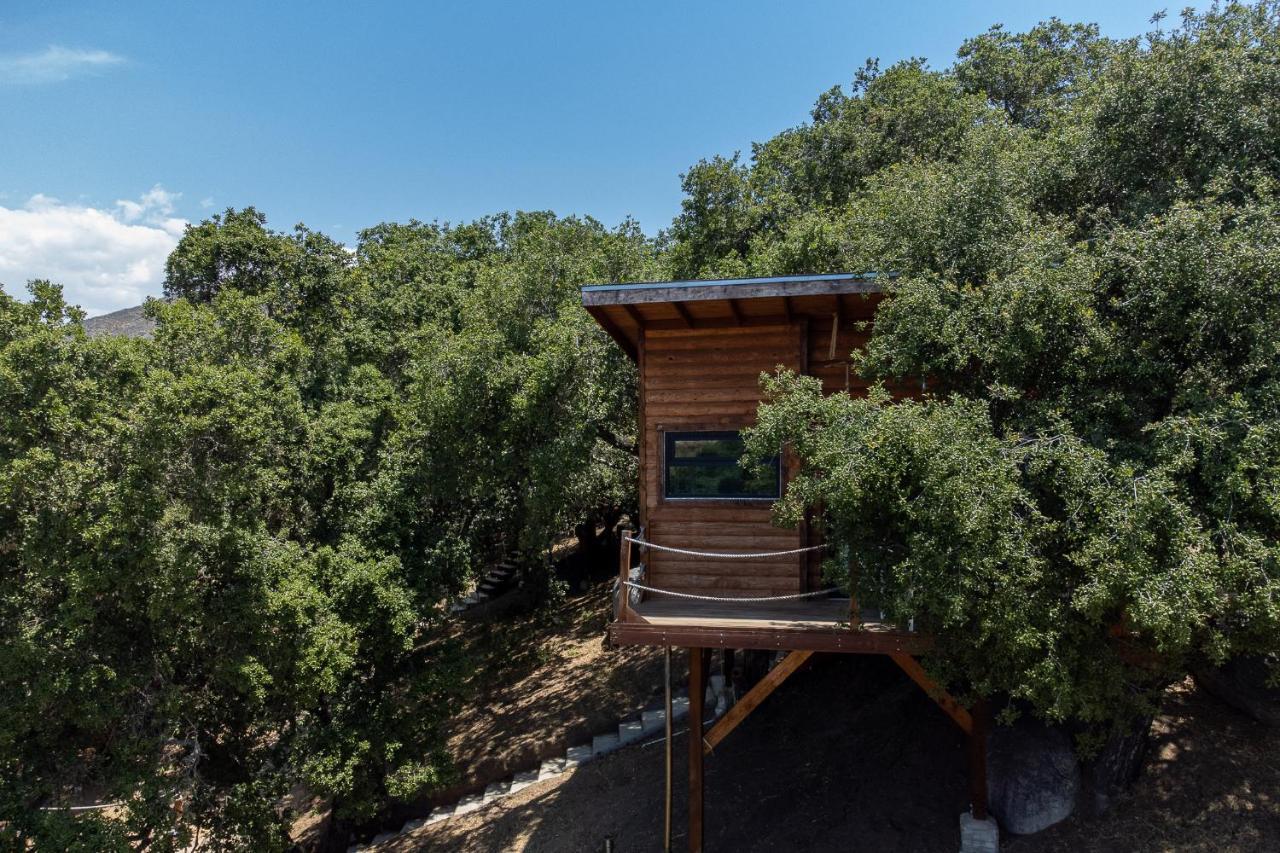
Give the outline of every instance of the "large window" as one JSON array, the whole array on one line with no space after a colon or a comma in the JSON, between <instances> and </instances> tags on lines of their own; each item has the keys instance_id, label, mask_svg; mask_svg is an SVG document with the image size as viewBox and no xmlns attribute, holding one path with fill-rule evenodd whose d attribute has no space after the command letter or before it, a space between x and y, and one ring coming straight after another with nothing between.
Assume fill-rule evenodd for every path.
<instances>
[{"instance_id":1,"label":"large window","mask_svg":"<svg viewBox=\"0 0 1280 853\"><path fill-rule=\"evenodd\" d=\"M780 460L776 456L769 460L761 472L748 471L738 463L744 452L744 444L738 432L730 431L702 432L665 432L664 475L664 494L666 498L755 499L777 499L780 495Z\"/></svg>"}]
</instances>

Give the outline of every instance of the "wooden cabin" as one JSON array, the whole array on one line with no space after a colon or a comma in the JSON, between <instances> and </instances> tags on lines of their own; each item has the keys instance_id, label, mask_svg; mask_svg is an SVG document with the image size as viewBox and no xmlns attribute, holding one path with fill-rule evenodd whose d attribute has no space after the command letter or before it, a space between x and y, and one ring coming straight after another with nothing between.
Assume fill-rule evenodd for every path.
<instances>
[{"instance_id":1,"label":"wooden cabin","mask_svg":"<svg viewBox=\"0 0 1280 853\"><path fill-rule=\"evenodd\" d=\"M760 375L780 366L821 379L825 393L865 394L867 387L851 369L850 354L864 345L882 293L882 276L831 274L726 280L594 285L582 287L583 306L639 367L639 529L623 542L615 619L607 629L614 644L689 648L691 720L702 718L702 685L709 649L786 651L790 655L698 741L690 742L690 849L701 849L701 757L814 652L889 654L978 743L981 739L973 715L930 682L914 656L928 651L931 639L906 628L884 624L839 593L823 590L821 542L807 524L790 530L773 525L770 513L791 475L784 455L755 477L740 467L742 429L754 423L761 398ZM985 780L974 776L974 818L985 819ZM975 775L981 772L982 758L975 750Z\"/></svg>"}]
</instances>

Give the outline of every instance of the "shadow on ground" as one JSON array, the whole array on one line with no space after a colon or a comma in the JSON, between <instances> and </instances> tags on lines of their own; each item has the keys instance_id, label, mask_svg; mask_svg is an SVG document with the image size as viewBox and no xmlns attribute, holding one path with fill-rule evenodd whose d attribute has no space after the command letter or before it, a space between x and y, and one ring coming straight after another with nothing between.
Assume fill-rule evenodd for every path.
<instances>
[{"instance_id":1,"label":"shadow on ground","mask_svg":"<svg viewBox=\"0 0 1280 853\"><path fill-rule=\"evenodd\" d=\"M889 662L878 657L816 656L814 666L793 676L707 759L706 796L707 851L909 851L954 853L959 847L958 816L967 806L967 780L962 738L956 726ZM1245 719L1187 683L1171 687L1155 724L1149 761L1136 785L1103 817L1077 816L1032 837L1002 839L1002 849L1014 853L1129 853L1133 851L1280 851L1280 733ZM663 753L660 743L619 752L556 781L543 783L473 814L439 823L384 846L383 850L601 852L607 836L618 853L661 850ZM673 850L685 850L685 736L675 742L676 801Z\"/></svg>"},{"instance_id":2,"label":"shadow on ground","mask_svg":"<svg viewBox=\"0 0 1280 853\"><path fill-rule=\"evenodd\" d=\"M705 798L708 849L742 851L847 851L851 849L953 853L958 846L958 816L966 806L966 768L961 734L954 724L886 659L828 655L793 677L707 758ZM603 851L605 838L611 838L616 852L660 850L663 819L663 748L661 742L629 749L588 765L558 784L542 784L479 813L437 824L400 841L393 849L469 851ZM687 737L679 736L674 749L676 786L673 849L685 849Z\"/></svg>"}]
</instances>

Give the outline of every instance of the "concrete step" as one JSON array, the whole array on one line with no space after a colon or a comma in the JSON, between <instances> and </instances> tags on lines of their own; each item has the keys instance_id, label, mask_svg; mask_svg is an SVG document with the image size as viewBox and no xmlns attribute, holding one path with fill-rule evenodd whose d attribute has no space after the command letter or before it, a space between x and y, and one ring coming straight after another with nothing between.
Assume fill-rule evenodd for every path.
<instances>
[{"instance_id":1,"label":"concrete step","mask_svg":"<svg viewBox=\"0 0 1280 853\"><path fill-rule=\"evenodd\" d=\"M665 709L658 709L656 710L649 710L642 712L641 721L642 729L644 733L652 733L665 729Z\"/></svg>"},{"instance_id":2,"label":"concrete step","mask_svg":"<svg viewBox=\"0 0 1280 853\"><path fill-rule=\"evenodd\" d=\"M483 795L483 802L487 804L509 793L511 786L510 781L500 781L489 784L486 788Z\"/></svg>"},{"instance_id":3,"label":"concrete step","mask_svg":"<svg viewBox=\"0 0 1280 853\"><path fill-rule=\"evenodd\" d=\"M618 735L620 744L625 745L636 742L644 736L644 725L639 721L621 723L618 728Z\"/></svg>"},{"instance_id":4,"label":"concrete step","mask_svg":"<svg viewBox=\"0 0 1280 853\"><path fill-rule=\"evenodd\" d=\"M570 747L567 751L565 756L566 768L573 767L589 762L594 757L591 745L582 745L580 746Z\"/></svg>"},{"instance_id":5,"label":"concrete step","mask_svg":"<svg viewBox=\"0 0 1280 853\"><path fill-rule=\"evenodd\" d=\"M610 753L618 749L621 744L619 734L604 734L595 736L593 739L591 748L593 757L599 757Z\"/></svg>"},{"instance_id":6,"label":"concrete step","mask_svg":"<svg viewBox=\"0 0 1280 853\"><path fill-rule=\"evenodd\" d=\"M427 818L417 818L419 819L409 820L403 825L401 829L402 834L410 833L428 824Z\"/></svg>"},{"instance_id":7,"label":"concrete step","mask_svg":"<svg viewBox=\"0 0 1280 853\"><path fill-rule=\"evenodd\" d=\"M509 793L515 793L534 784L539 780L540 770L529 770L515 774L510 784Z\"/></svg>"},{"instance_id":8,"label":"concrete step","mask_svg":"<svg viewBox=\"0 0 1280 853\"><path fill-rule=\"evenodd\" d=\"M456 806L451 804L437 807L431 811L426 819L427 824L433 824L451 817L455 814Z\"/></svg>"},{"instance_id":9,"label":"concrete step","mask_svg":"<svg viewBox=\"0 0 1280 853\"><path fill-rule=\"evenodd\" d=\"M375 835L370 844L375 846L381 844L394 838L400 833L396 832L392 832L388 831Z\"/></svg>"},{"instance_id":10,"label":"concrete step","mask_svg":"<svg viewBox=\"0 0 1280 853\"><path fill-rule=\"evenodd\" d=\"M454 815L461 815L477 811L484 803L484 794L473 794L462 798L458 803L454 811Z\"/></svg>"},{"instance_id":11,"label":"concrete step","mask_svg":"<svg viewBox=\"0 0 1280 853\"><path fill-rule=\"evenodd\" d=\"M717 698L724 693L725 687L725 677L721 674L718 674L709 676L708 683L713 695Z\"/></svg>"},{"instance_id":12,"label":"concrete step","mask_svg":"<svg viewBox=\"0 0 1280 853\"><path fill-rule=\"evenodd\" d=\"M538 772L538 781L542 781L561 774L566 770L566 759L562 757L557 757L543 761Z\"/></svg>"},{"instance_id":13,"label":"concrete step","mask_svg":"<svg viewBox=\"0 0 1280 853\"><path fill-rule=\"evenodd\" d=\"M455 614L463 612L467 609L466 605L459 602L454 602L449 607L449 612Z\"/></svg>"},{"instance_id":14,"label":"concrete step","mask_svg":"<svg viewBox=\"0 0 1280 853\"><path fill-rule=\"evenodd\" d=\"M473 593L466 596L462 599L462 603L468 607L477 604L480 600L475 593Z\"/></svg>"},{"instance_id":15,"label":"concrete step","mask_svg":"<svg viewBox=\"0 0 1280 853\"><path fill-rule=\"evenodd\" d=\"M673 698L672 703L672 707L673 719L678 719L687 715L689 710L689 698L681 696Z\"/></svg>"}]
</instances>

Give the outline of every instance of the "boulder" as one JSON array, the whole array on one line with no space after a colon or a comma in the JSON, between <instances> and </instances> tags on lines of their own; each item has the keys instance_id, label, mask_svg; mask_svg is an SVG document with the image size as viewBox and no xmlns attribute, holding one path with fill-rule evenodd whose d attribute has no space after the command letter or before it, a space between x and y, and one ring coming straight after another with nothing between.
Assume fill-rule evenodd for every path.
<instances>
[{"instance_id":1,"label":"boulder","mask_svg":"<svg viewBox=\"0 0 1280 853\"><path fill-rule=\"evenodd\" d=\"M1116 797L1130 786L1136 779L1141 769L1149 741L1149 731L1154 718L1144 717L1134 721L1128 729L1112 732L1097 754L1083 764L1084 785L1091 796L1092 813L1096 816L1101 815L1108 811Z\"/></svg>"},{"instance_id":2,"label":"boulder","mask_svg":"<svg viewBox=\"0 0 1280 853\"><path fill-rule=\"evenodd\" d=\"M1022 835L1038 832L1070 816L1075 810L1082 783L1081 773L1070 736L1060 730L1025 717L1013 726L994 726L988 736L987 769L989 808L1006 832Z\"/></svg>"},{"instance_id":3,"label":"boulder","mask_svg":"<svg viewBox=\"0 0 1280 853\"><path fill-rule=\"evenodd\" d=\"M1271 727L1280 727L1280 687L1267 687L1267 682L1270 672L1280 665L1280 661L1261 656L1243 656L1231 660L1219 668L1200 668L1193 673L1196 682L1206 692L1257 721Z\"/></svg>"}]
</instances>

